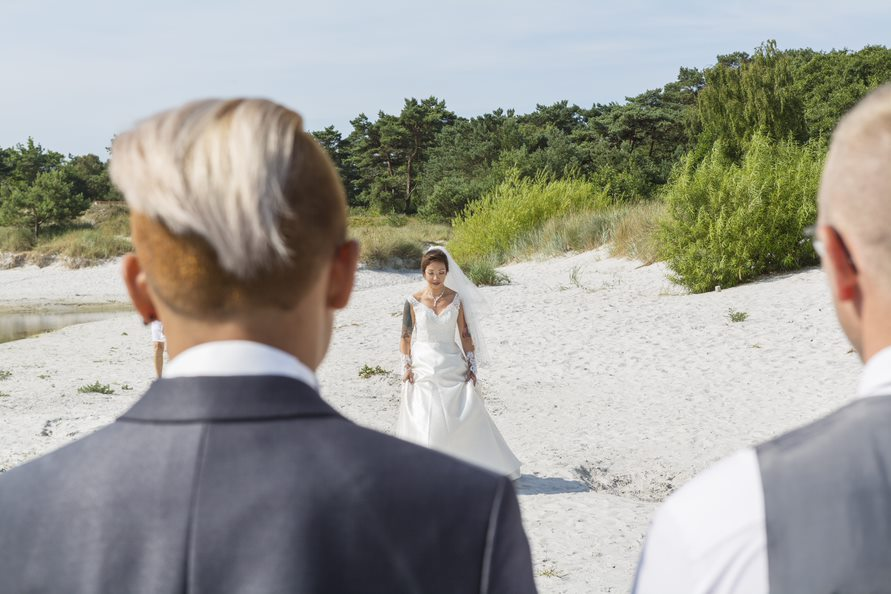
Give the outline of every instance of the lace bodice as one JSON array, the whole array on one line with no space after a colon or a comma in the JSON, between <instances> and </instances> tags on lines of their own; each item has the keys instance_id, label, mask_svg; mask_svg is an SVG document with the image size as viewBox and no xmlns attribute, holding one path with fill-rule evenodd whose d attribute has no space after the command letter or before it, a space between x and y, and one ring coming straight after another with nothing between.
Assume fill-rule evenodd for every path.
<instances>
[{"instance_id":1,"label":"lace bodice","mask_svg":"<svg viewBox=\"0 0 891 594\"><path fill-rule=\"evenodd\" d=\"M456 336L458 316L461 303L460 296L456 294L452 302L441 312L437 315L430 307L424 304L411 295L405 297L411 305L415 314L415 340L423 342L456 342Z\"/></svg>"}]
</instances>

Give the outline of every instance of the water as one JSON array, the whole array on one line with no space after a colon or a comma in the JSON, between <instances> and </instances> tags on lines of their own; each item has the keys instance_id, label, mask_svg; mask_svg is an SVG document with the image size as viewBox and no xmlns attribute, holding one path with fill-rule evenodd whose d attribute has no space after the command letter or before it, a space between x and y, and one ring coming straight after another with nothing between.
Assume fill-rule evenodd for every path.
<instances>
[{"instance_id":1,"label":"water","mask_svg":"<svg viewBox=\"0 0 891 594\"><path fill-rule=\"evenodd\" d=\"M107 319L125 314L129 310L120 305L97 309L92 307L90 311L84 311L84 308L71 308L70 312L64 309L54 310L50 312L0 312L0 343L14 341L45 332L56 330L72 325Z\"/></svg>"}]
</instances>

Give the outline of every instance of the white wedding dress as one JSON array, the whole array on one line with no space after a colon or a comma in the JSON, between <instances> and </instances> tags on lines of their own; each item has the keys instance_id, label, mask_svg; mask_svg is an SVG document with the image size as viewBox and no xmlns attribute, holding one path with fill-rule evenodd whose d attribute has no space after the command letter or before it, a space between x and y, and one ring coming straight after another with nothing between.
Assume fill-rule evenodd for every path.
<instances>
[{"instance_id":1,"label":"white wedding dress","mask_svg":"<svg viewBox=\"0 0 891 594\"><path fill-rule=\"evenodd\" d=\"M414 335L411 354L414 383L403 382L402 397L396 433L401 438L432 448L513 479L519 478L521 464L511 451L489 415L472 381L466 381L468 365L456 340L458 313L461 306L460 295L456 295L452 303L438 315L430 308L411 296L406 297L414 311Z\"/></svg>"}]
</instances>

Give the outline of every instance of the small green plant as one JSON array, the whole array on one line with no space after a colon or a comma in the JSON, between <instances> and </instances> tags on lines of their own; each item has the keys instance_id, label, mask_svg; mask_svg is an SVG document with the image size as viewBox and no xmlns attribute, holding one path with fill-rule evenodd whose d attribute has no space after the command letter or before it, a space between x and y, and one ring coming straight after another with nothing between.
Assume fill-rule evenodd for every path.
<instances>
[{"instance_id":1,"label":"small green plant","mask_svg":"<svg viewBox=\"0 0 891 594\"><path fill-rule=\"evenodd\" d=\"M363 379L369 379L372 377L380 375L381 376L386 376L391 373L379 366L371 367L366 364L359 370L359 377Z\"/></svg>"},{"instance_id":2,"label":"small green plant","mask_svg":"<svg viewBox=\"0 0 891 594\"><path fill-rule=\"evenodd\" d=\"M8 370L0 370L0 380L5 380L12 376L12 372Z\"/></svg>"},{"instance_id":3,"label":"small green plant","mask_svg":"<svg viewBox=\"0 0 891 594\"><path fill-rule=\"evenodd\" d=\"M575 266L571 269L569 277L570 279L570 284L576 287L576 288L585 289L584 285L582 283L579 278L580 266Z\"/></svg>"},{"instance_id":4,"label":"small green plant","mask_svg":"<svg viewBox=\"0 0 891 594\"><path fill-rule=\"evenodd\" d=\"M114 394L114 391L110 385L106 384L102 384L97 381L92 384L89 384L81 386L76 390L80 393L97 393L109 395L110 394Z\"/></svg>"},{"instance_id":5,"label":"small green plant","mask_svg":"<svg viewBox=\"0 0 891 594\"><path fill-rule=\"evenodd\" d=\"M133 387L126 383L125 383L121 385L121 389L125 391L128 391L133 389Z\"/></svg>"},{"instance_id":6,"label":"small green plant","mask_svg":"<svg viewBox=\"0 0 891 594\"><path fill-rule=\"evenodd\" d=\"M727 314L730 321L735 323L742 322L748 319L749 315L747 312L737 311L730 307Z\"/></svg>"},{"instance_id":7,"label":"small green plant","mask_svg":"<svg viewBox=\"0 0 891 594\"><path fill-rule=\"evenodd\" d=\"M540 570L536 573L540 577L565 579L568 574L559 570L552 566Z\"/></svg>"},{"instance_id":8,"label":"small green plant","mask_svg":"<svg viewBox=\"0 0 891 594\"><path fill-rule=\"evenodd\" d=\"M6 392L0 391L0 398L8 398L12 396L10 394Z\"/></svg>"}]
</instances>

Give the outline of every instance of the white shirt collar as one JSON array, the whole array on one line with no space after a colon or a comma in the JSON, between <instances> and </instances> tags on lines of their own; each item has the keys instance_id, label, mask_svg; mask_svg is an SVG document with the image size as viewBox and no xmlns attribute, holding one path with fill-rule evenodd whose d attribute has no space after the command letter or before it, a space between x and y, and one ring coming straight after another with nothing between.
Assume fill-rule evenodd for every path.
<instances>
[{"instance_id":1,"label":"white shirt collar","mask_svg":"<svg viewBox=\"0 0 891 594\"><path fill-rule=\"evenodd\" d=\"M858 388L858 397L891 395L891 347L887 347L874 355L866 364L862 372Z\"/></svg>"},{"instance_id":2,"label":"white shirt collar","mask_svg":"<svg viewBox=\"0 0 891 594\"><path fill-rule=\"evenodd\" d=\"M275 375L295 378L319 390L318 381L313 371L295 357L279 349L256 342L240 340L205 342L180 353L165 366L162 373L163 378L209 376Z\"/></svg>"}]
</instances>

